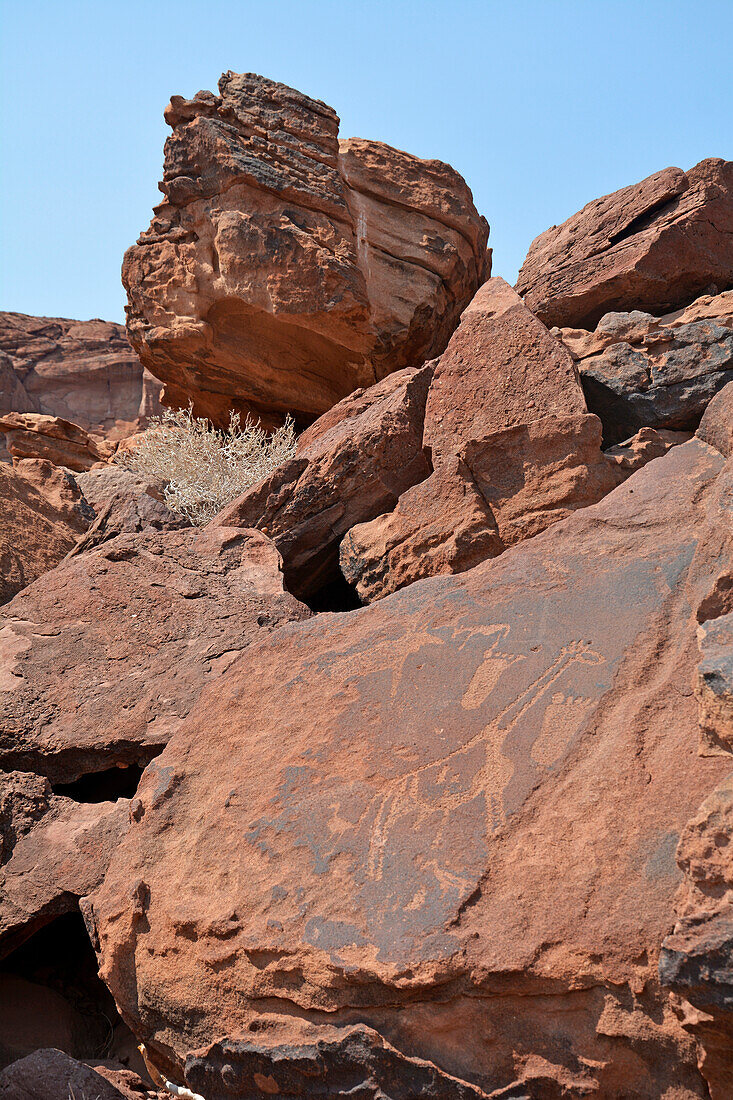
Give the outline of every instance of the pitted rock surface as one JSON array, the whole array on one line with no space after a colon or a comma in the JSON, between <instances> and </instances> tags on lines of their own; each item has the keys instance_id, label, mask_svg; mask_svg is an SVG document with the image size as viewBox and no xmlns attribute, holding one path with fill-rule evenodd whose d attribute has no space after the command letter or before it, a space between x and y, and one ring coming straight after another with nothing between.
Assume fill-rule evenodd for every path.
<instances>
[{"instance_id":1,"label":"pitted rock surface","mask_svg":"<svg viewBox=\"0 0 733 1100\"><path fill-rule=\"evenodd\" d=\"M729 770L726 758L697 755L695 701L690 686L697 659L696 610L716 575L730 566L707 524L720 507L716 479L724 460L695 439L651 463L603 500L461 576L427 579L355 613L290 624L249 650L205 695L142 779L139 808L88 914L99 938L102 974L138 1035L180 1076L190 1058L217 1041L249 1041L264 1012L287 1024L297 1015L320 1028L366 1024L406 1058L421 1058L473 1088L534 1096L707 1096L696 1046L656 978L659 954L681 878L674 856L678 838L696 807ZM279 1057L263 1055L267 1030L245 1067L278 1078Z\"/></svg>"},{"instance_id":2,"label":"pitted rock surface","mask_svg":"<svg viewBox=\"0 0 733 1100\"><path fill-rule=\"evenodd\" d=\"M261 76L228 72L219 80L219 95L201 91L190 101L175 95L164 115L173 132L165 144L164 197L149 228L126 254L122 278L128 292L128 335L145 366L166 384L166 404L185 407L192 399L196 412L226 423L232 408L261 417L269 425L291 412L302 427L357 388L373 384L391 371L419 364L443 350L461 312L490 270L487 224L474 207L470 190L458 173L442 162L422 160L378 142L338 138L339 118L330 106Z\"/></svg>"}]
</instances>

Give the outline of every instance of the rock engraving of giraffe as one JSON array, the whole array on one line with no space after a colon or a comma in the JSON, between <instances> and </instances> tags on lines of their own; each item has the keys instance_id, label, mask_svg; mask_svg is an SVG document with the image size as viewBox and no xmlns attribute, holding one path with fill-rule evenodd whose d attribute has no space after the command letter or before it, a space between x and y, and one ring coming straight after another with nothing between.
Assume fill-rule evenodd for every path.
<instances>
[{"instance_id":1,"label":"rock engraving of giraffe","mask_svg":"<svg viewBox=\"0 0 733 1100\"><path fill-rule=\"evenodd\" d=\"M423 764L392 780L372 801L375 816L372 828L367 863L367 875L374 880L381 877L390 836L400 819L410 815L414 827L431 822L433 847L437 848L452 814L471 800L483 797L487 832L496 833L506 821L503 793L514 772L514 763L501 751L507 737L532 707L541 702L552 692L533 757L536 764L550 765L565 749L582 722L593 700L580 696L566 695L556 689L560 680L574 664L600 664L606 659L583 640L573 640L562 646L548 666L465 743L437 760ZM526 655L505 651L499 647L509 634L508 624L499 624L482 630L493 639L462 698L462 707L469 711L481 708L509 667L526 659ZM432 868L439 880L445 877L446 871L436 866ZM439 816L437 831L433 820L437 809Z\"/></svg>"}]
</instances>

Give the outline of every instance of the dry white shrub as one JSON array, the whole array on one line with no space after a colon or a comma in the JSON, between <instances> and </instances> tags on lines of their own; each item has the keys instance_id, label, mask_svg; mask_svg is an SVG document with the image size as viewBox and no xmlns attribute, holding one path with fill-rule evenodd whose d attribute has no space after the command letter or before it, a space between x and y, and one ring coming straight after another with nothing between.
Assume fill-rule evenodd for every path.
<instances>
[{"instance_id":1,"label":"dry white shrub","mask_svg":"<svg viewBox=\"0 0 733 1100\"><path fill-rule=\"evenodd\" d=\"M293 421L289 416L282 427L269 434L248 420L242 425L238 414L231 413L229 428L225 430L216 429L207 419L195 417L190 408L183 410L165 410L140 437L131 453L119 452L115 460L133 472L160 484L168 508L188 517L195 525L204 525L225 506L295 453L296 440Z\"/></svg>"}]
</instances>

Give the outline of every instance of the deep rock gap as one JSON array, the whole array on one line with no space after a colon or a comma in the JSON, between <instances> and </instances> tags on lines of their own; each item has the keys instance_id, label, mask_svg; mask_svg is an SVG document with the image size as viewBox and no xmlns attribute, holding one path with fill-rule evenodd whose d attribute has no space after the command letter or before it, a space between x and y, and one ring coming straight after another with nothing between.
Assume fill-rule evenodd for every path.
<instances>
[{"instance_id":1,"label":"deep rock gap","mask_svg":"<svg viewBox=\"0 0 733 1100\"><path fill-rule=\"evenodd\" d=\"M118 1013L113 997L98 975L96 958L79 911L56 918L45 925L0 963L0 1069L38 1048L55 1047L76 1058L92 1060L115 1060L137 1069L138 1063L135 1040Z\"/></svg>"},{"instance_id":2,"label":"deep rock gap","mask_svg":"<svg viewBox=\"0 0 733 1100\"><path fill-rule=\"evenodd\" d=\"M115 802L123 798L132 798L136 793L144 768L140 763L127 766L116 766L97 772L88 773L71 782L53 785L53 793L70 798L79 803Z\"/></svg>"}]
</instances>

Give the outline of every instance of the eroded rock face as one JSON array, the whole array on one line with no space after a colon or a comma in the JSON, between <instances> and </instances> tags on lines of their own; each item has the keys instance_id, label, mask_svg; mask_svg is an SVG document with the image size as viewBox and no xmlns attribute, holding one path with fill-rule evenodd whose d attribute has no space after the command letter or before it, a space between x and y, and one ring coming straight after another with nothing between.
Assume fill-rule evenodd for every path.
<instances>
[{"instance_id":1,"label":"eroded rock face","mask_svg":"<svg viewBox=\"0 0 733 1100\"><path fill-rule=\"evenodd\" d=\"M118 765L145 764L165 744L209 680L215 679L257 636L293 618L305 618L310 612L283 589L280 560L272 542L258 532L220 528L203 532L197 529L128 531L97 548L68 559L4 607L0 617L0 767L34 771L60 783Z\"/></svg>"},{"instance_id":2,"label":"eroded rock face","mask_svg":"<svg viewBox=\"0 0 733 1100\"><path fill-rule=\"evenodd\" d=\"M409 1060L428 1062L439 1095L585 1096L704 1097L709 1093L698 1063L698 1048L657 979L657 964L681 878L674 852L685 823L730 768L726 758L697 756L695 699L689 689L697 659L696 610L717 577L732 565L710 523L718 521L720 454L694 439L637 472L603 501L460 576L428 579L348 616L321 616L285 627L248 651L205 695L143 777L137 813L87 911L100 946L102 973L127 1019L172 1080L205 1083L207 1100L263 1092L311 1095L298 1076L312 1062L317 1088L326 1064L355 1091L410 1080Z\"/></svg>"},{"instance_id":3,"label":"eroded rock face","mask_svg":"<svg viewBox=\"0 0 733 1100\"><path fill-rule=\"evenodd\" d=\"M135 430L160 409L159 402L160 383L145 370L130 346L123 325L97 320L84 322L67 319L35 317L16 313L0 312L0 348L9 358L3 361L6 371L12 371L13 389L5 385L6 375L0 373L0 412L33 412L61 418L111 439L121 438Z\"/></svg>"},{"instance_id":4,"label":"eroded rock face","mask_svg":"<svg viewBox=\"0 0 733 1100\"><path fill-rule=\"evenodd\" d=\"M94 520L94 513L85 500L78 486L70 475L45 461L23 459L14 468L0 463L0 605L60 561Z\"/></svg>"},{"instance_id":5,"label":"eroded rock face","mask_svg":"<svg viewBox=\"0 0 733 1100\"><path fill-rule=\"evenodd\" d=\"M733 162L710 157L686 172L669 167L636 184L591 202L561 225L551 227L532 243L515 286L533 312L548 325L591 328L609 311L644 310L658 315L683 306L715 286L714 294L733 286Z\"/></svg>"},{"instance_id":6,"label":"eroded rock face","mask_svg":"<svg viewBox=\"0 0 733 1100\"><path fill-rule=\"evenodd\" d=\"M128 333L145 366L166 383L166 404L185 406L192 399L197 412L222 423L232 408L259 415L267 425L291 412L302 427L357 388L371 385L393 370L418 365L443 350L464 306L488 273L487 224L476 212L468 186L454 170L439 161L423 161L378 142L338 139L339 119L331 107L280 84L252 74L227 73L219 81L219 95L201 91L190 101L175 95L165 113L173 132L166 143L162 202L149 228L126 254L122 277L128 292Z\"/></svg>"},{"instance_id":7,"label":"eroded rock face","mask_svg":"<svg viewBox=\"0 0 733 1100\"><path fill-rule=\"evenodd\" d=\"M637 310L627 313L608 313L599 322L594 332L561 328L557 333L576 360L589 408L603 421L605 441L615 443L628 438L643 427L694 431L714 396L733 379L733 290L713 297L703 296L687 308L659 318Z\"/></svg>"}]
</instances>

